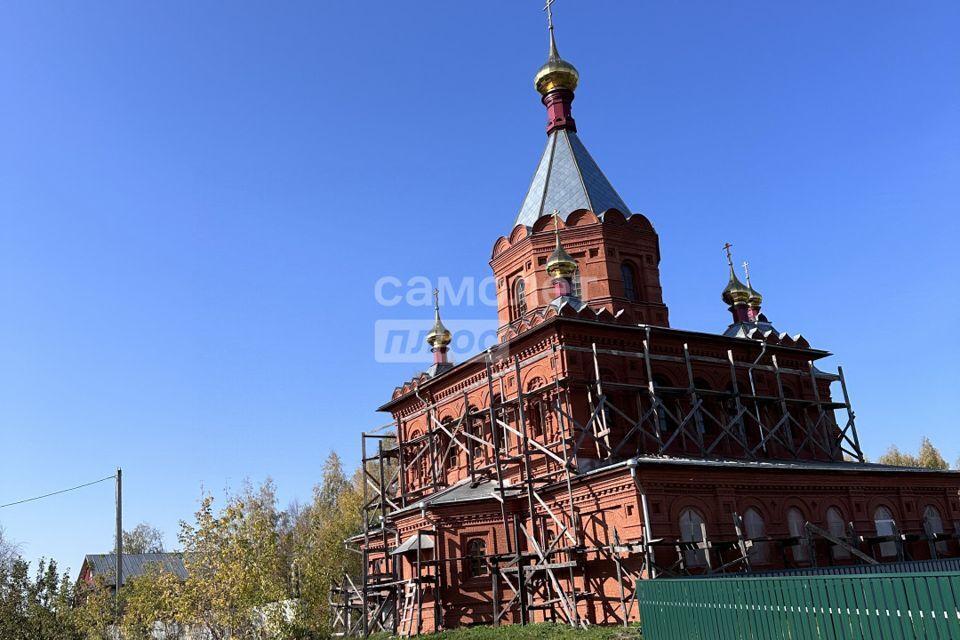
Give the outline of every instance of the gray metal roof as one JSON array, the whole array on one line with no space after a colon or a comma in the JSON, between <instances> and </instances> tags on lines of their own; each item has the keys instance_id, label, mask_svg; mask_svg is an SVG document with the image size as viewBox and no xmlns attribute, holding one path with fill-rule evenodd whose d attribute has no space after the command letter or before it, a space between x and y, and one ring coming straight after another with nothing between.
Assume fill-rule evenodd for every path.
<instances>
[{"instance_id":1,"label":"gray metal roof","mask_svg":"<svg viewBox=\"0 0 960 640\"><path fill-rule=\"evenodd\" d=\"M151 566L159 565L162 571L170 572L175 574L183 580L188 576L181 553L148 553L144 554L124 554L122 558L122 569L123 585L128 579L142 575L148 571ZM110 586L116 586L116 554L87 554L84 561L89 565L93 576L103 576L106 584Z\"/></svg>"},{"instance_id":2,"label":"gray metal roof","mask_svg":"<svg viewBox=\"0 0 960 640\"><path fill-rule=\"evenodd\" d=\"M434 549L435 545L433 538L423 534L417 534L410 537L394 550L390 554L396 555L419 549L424 550Z\"/></svg>"},{"instance_id":3,"label":"gray metal roof","mask_svg":"<svg viewBox=\"0 0 960 640\"><path fill-rule=\"evenodd\" d=\"M931 474L944 473L960 475L960 471L944 470L936 470L914 467L908 467L865 462L864 463L844 461L840 462L793 460L760 460L687 458L672 456L640 455L630 460L626 460L585 470L582 475L590 475L628 467L633 461L640 465L667 465L764 470L851 472L870 472Z\"/></svg>"},{"instance_id":4,"label":"gray metal roof","mask_svg":"<svg viewBox=\"0 0 960 640\"><path fill-rule=\"evenodd\" d=\"M514 226L521 224L531 226L542 216L551 215L555 208L564 221L570 213L579 209L587 209L601 216L607 209L615 208L625 216L629 216L631 211L618 194L584 146L575 132L565 129L558 129L549 134L547 144L517 218Z\"/></svg>"},{"instance_id":5,"label":"gray metal roof","mask_svg":"<svg viewBox=\"0 0 960 640\"><path fill-rule=\"evenodd\" d=\"M421 502L427 507L435 507L490 500L495 500L500 492L495 482L488 480L481 480L474 485L469 479L464 479L458 483L424 498ZM395 516L420 509L420 502L409 504L394 512ZM507 485L504 490L505 496L509 498L514 497L519 492L519 488Z\"/></svg>"}]
</instances>

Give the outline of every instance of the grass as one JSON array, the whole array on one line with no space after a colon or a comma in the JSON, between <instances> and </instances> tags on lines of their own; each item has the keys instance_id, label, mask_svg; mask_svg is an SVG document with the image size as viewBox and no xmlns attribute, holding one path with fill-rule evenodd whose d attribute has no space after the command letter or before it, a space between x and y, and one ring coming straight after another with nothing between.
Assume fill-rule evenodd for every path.
<instances>
[{"instance_id":1,"label":"grass","mask_svg":"<svg viewBox=\"0 0 960 640\"><path fill-rule=\"evenodd\" d=\"M567 625L541 623L523 626L506 624L499 627L487 626L476 626L444 631L430 635L430 640L641 640L641 635L637 626L625 627L619 626L592 626L585 630L572 628ZM391 637L386 634L378 634L370 638L377 640L386 640Z\"/></svg>"}]
</instances>

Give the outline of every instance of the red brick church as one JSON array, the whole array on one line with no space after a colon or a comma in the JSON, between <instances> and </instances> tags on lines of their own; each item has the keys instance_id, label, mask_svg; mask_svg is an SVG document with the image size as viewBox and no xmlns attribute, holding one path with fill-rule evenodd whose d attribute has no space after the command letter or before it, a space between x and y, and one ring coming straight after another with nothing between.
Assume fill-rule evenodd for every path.
<instances>
[{"instance_id":1,"label":"red brick church","mask_svg":"<svg viewBox=\"0 0 960 640\"><path fill-rule=\"evenodd\" d=\"M934 559L958 555L959 474L865 463L842 370L825 371L817 363L830 353L777 329L761 311L762 295L737 274L727 245L728 283L721 293L732 323L712 334L671 327L661 291L659 238L650 220L628 207L581 142L571 108L579 75L558 53L551 24L549 56L534 78L547 114L547 143L512 229L493 243L491 262L498 294L499 346L456 364L447 359L451 337L438 312L428 338L434 358L428 370L397 388L381 409L393 417L389 426L362 435L367 486L363 534L351 540L363 554L364 571L334 589L331 602L340 635L365 634L385 629L406 635L468 625L554 621L577 625L622 623L638 617L632 596L634 581L684 575Z\"/></svg>"}]
</instances>

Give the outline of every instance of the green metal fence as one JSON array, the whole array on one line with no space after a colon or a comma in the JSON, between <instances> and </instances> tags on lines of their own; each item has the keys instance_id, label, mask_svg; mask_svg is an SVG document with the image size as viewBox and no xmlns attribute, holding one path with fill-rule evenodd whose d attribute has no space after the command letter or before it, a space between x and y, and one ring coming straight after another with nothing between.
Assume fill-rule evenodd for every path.
<instances>
[{"instance_id":1,"label":"green metal fence","mask_svg":"<svg viewBox=\"0 0 960 640\"><path fill-rule=\"evenodd\" d=\"M943 573L916 573L771 577L660 579L639 581L637 590L644 640L727 640L806 639L818 640L847 639L960 639L960 572Z\"/></svg>"}]
</instances>

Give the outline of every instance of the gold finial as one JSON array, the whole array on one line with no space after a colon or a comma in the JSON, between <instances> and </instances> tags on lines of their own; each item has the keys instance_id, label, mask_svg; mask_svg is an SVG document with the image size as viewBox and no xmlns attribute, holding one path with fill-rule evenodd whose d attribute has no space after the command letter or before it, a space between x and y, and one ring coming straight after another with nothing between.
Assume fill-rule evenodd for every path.
<instances>
[{"instance_id":1,"label":"gold finial","mask_svg":"<svg viewBox=\"0 0 960 640\"><path fill-rule=\"evenodd\" d=\"M552 5L556 0L547 0L543 8L547 15L550 42L549 59L559 59L559 55L557 51L554 34L554 29L552 13Z\"/></svg>"},{"instance_id":2,"label":"gold finial","mask_svg":"<svg viewBox=\"0 0 960 640\"><path fill-rule=\"evenodd\" d=\"M552 5L556 0L546 0L543 10L547 13L549 38L549 50L548 61L540 68L535 76L535 88L542 96L556 89L566 89L570 91L575 90L579 80L579 74L573 65L560 58L556 45L552 13Z\"/></svg>"},{"instance_id":3,"label":"gold finial","mask_svg":"<svg viewBox=\"0 0 960 640\"><path fill-rule=\"evenodd\" d=\"M436 287L433 292L435 311L435 323L431 330L426 337L427 343L434 349L448 346L452 340L452 334L443 324L440 318L439 307L439 291Z\"/></svg>"},{"instance_id":4,"label":"gold finial","mask_svg":"<svg viewBox=\"0 0 960 640\"><path fill-rule=\"evenodd\" d=\"M546 271L552 277L570 278L575 274L578 268L576 261L567 253L561 244L559 230L559 212L556 208L553 212L555 239L555 249L546 262Z\"/></svg>"},{"instance_id":5,"label":"gold finial","mask_svg":"<svg viewBox=\"0 0 960 640\"><path fill-rule=\"evenodd\" d=\"M722 298L725 303L731 306L741 304L746 304L750 299L753 292L748 286L739 281L737 277L733 266L731 249L733 245L727 241L723 247L726 254L729 270L729 281L722 293Z\"/></svg>"},{"instance_id":6,"label":"gold finial","mask_svg":"<svg viewBox=\"0 0 960 640\"><path fill-rule=\"evenodd\" d=\"M749 270L749 265L748 261L744 261L742 264L745 274L746 282L748 286L752 286L751 284Z\"/></svg>"}]
</instances>

